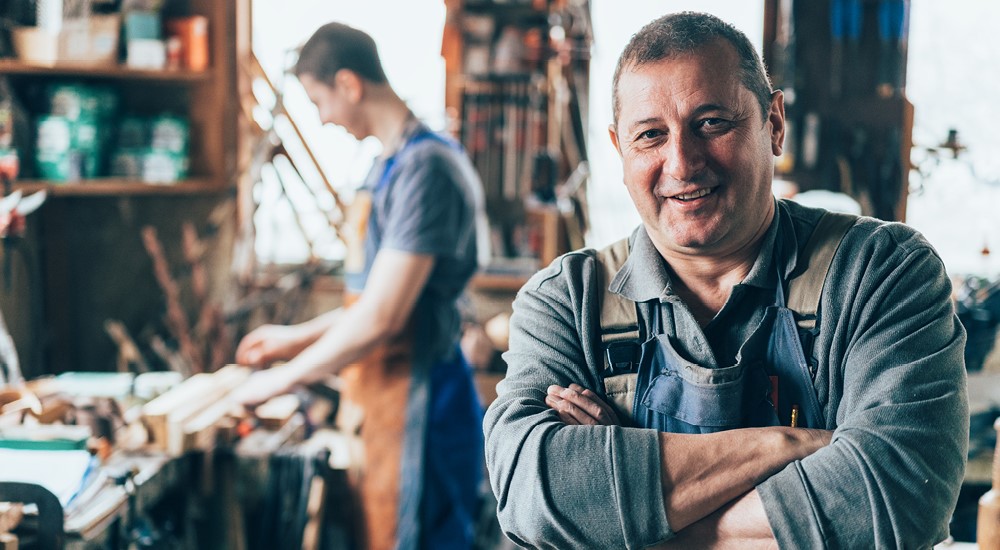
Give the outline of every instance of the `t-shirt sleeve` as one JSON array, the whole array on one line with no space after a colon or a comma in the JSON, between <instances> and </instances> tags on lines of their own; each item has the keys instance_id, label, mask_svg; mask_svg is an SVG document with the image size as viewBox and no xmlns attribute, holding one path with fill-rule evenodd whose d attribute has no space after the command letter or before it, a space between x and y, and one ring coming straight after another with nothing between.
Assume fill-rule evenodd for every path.
<instances>
[{"instance_id":1,"label":"t-shirt sleeve","mask_svg":"<svg viewBox=\"0 0 1000 550\"><path fill-rule=\"evenodd\" d=\"M430 154L426 151L417 151L401 160L387 203L382 247L411 253L443 256L460 254L464 250L472 225L467 218L471 209L455 170L449 170L447 160L438 155Z\"/></svg>"}]
</instances>

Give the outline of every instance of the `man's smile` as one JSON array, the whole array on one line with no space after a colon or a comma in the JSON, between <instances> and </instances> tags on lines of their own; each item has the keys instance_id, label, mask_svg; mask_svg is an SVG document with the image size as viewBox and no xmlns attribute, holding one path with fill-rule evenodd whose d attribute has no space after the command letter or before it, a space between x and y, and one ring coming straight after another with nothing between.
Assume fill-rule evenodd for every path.
<instances>
[{"instance_id":1,"label":"man's smile","mask_svg":"<svg viewBox=\"0 0 1000 550\"><path fill-rule=\"evenodd\" d=\"M689 202L697 200L712 194L718 189L718 186L714 187L703 188L692 191L676 194L665 198L678 200L684 202Z\"/></svg>"}]
</instances>

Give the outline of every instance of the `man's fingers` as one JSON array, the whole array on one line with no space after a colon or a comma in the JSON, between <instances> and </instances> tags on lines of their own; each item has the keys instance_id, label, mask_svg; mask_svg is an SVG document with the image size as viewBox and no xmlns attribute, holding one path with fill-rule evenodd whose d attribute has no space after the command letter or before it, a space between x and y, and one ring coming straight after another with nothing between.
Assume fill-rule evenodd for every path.
<instances>
[{"instance_id":1,"label":"man's fingers","mask_svg":"<svg viewBox=\"0 0 1000 550\"><path fill-rule=\"evenodd\" d=\"M590 416L587 412L568 400L559 398L558 396L548 395L545 403L558 412L560 417L565 423L575 425L594 425L598 424L598 420Z\"/></svg>"},{"instance_id":2,"label":"man's fingers","mask_svg":"<svg viewBox=\"0 0 1000 550\"><path fill-rule=\"evenodd\" d=\"M618 419L613 409L609 406L593 392L576 384L571 384L568 388L555 385L550 385L547 389L548 396L557 398L558 407L546 401L551 406L558 411L565 412L580 420L579 424L619 425ZM570 410L569 405L574 407Z\"/></svg>"},{"instance_id":3,"label":"man's fingers","mask_svg":"<svg viewBox=\"0 0 1000 550\"><path fill-rule=\"evenodd\" d=\"M586 412L588 416L594 419L596 423L606 425L617 424L617 419L612 410L594 393L575 384L571 384L569 388L563 389L560 393L560 397L569 401Z\"/></svg>"},{"instance_id":4,"label":"man's fingers","mask_svg":"<svg viewBox=\"0 0 1000 550\"><path fill-rule=\"evenodd\" d=\"M562 422L568 425L581 425L574 417L561 410L555 400L559 398L551 398L547 397L546 402L557 414Z\"/></svg>"},{"instance_id":5,"label":"man's fingers","mask_svg":"<svg viewBox=\"0 0 1000 550\"><path fill-rule=\"evenodd\" d=\"M595 393L588 389L581 388L578 390L582 396L598 406L603 412L606 415L610 418L617 424L618 420L617 415L612 407L609 405L600 397Z\"/></svg>"}]
</instances>

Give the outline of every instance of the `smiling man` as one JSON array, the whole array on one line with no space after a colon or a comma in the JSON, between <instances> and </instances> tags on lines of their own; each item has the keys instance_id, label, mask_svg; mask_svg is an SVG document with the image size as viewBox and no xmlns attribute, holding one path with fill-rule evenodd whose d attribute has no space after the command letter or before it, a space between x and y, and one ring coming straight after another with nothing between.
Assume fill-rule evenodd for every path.
<instances>
[{"instance_id":1,"label":"smiling man","mask_svg":"<svg viewBox=\"0 0 1000 550\"><path fill-rule=\"evenodd\" d=\"M939 257L921 235L904 225L833 214L773 198L771 190L774 157L782 153L785 118L782 92L772 90L759 57L743 33L711 15L684 13L664 16L638 31L622 54L614 78L614 121L609 134L624 163L624 183L643 221L631 236L601 251L587 249L565 255L530 280L518 295L512 317L508 372L486 417L487 459L502 527L510 538L523 546L564 548L727 547L822 548L927 547L944 538L963 477L968 428L963 352L965 335L954 314L949 281Z\"/></svg>"}]
</instances>

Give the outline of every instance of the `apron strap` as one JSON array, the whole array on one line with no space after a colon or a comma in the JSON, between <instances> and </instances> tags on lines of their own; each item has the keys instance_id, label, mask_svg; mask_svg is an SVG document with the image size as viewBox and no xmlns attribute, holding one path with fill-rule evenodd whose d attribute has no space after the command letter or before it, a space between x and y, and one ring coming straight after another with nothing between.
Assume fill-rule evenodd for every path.
<instances>
[{"instance_id":1,"label":"apron strap","mask_svg":"<svg viewBox=\"0 0 1000 550\"><path fill-rule=\"evenodd\" d=\"M796 313L798 327L810 331L816 326L817 313L825 279L833 259L845 234L857 222L858 216L827 211L819 220L800 255L808 263L805 271L790 281L787 307Z\"/></svg>"},{"instance_id":2,"label":"apron strap","mask_svg":"<svg viewBox=\"0 0 1000 550\"><path fill-rule=\"evenodd\" d=\"M605 365L605 375L634 371L638 364L641 336L636 303L616 293L611 292L608 287L610 283L627 260L629 252L629 239L624 238L597 252L596 258L601 267L598 271L598 289L602 292L600 326Z\"/></svg>"}]
</instances>

